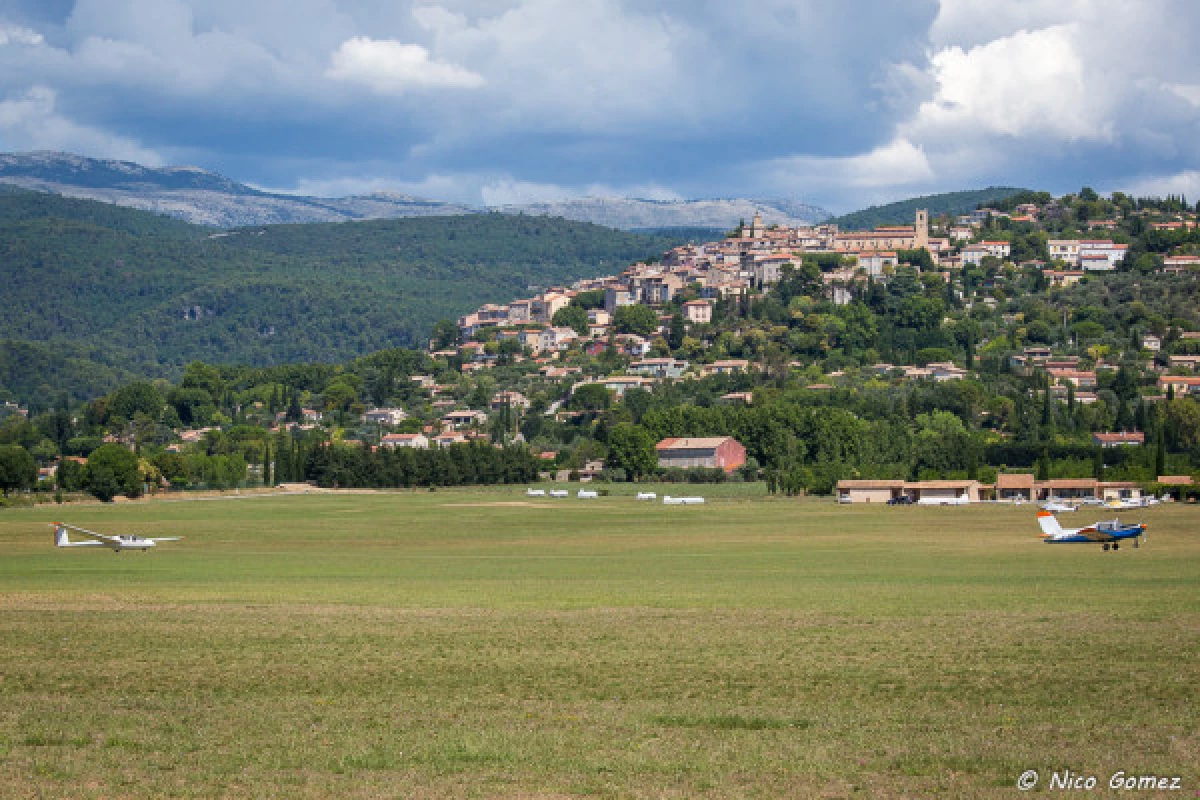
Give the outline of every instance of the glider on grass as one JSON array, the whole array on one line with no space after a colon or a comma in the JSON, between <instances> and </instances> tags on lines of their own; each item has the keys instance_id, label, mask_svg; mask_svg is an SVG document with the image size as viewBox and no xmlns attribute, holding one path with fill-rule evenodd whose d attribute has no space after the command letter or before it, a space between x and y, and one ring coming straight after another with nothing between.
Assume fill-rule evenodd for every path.
<instances>
[{"instance_id":1,"label":"glider on grass","mask_svg":"<svg viewBox=\"0 0 1200 800\"><path fill-rule=\"evenodd\" d=\"M183 537L145 538L135 535L107 535L63 523L57 522L51 524L55 529L55 546L60 547L107 547L118 553L127 550L140 550L144 552L157 546L158 542L177 541ZM87 541L70 541L68 530L91 538Z\"/></svg>"},{"instance_id":2,"label":"glider on grass","mask_svg":"<svg viewBox=\"0 0 1200 800\"><path fill-rule=\"evenodd\" d=\"M1042 531L1042 537L1045 543L1102 543L1104 551L1118 550L1120 541L1131 539L1135 548L1139 547L1139 539L1144 538L1147 527L1144 523L1123 524L1117 519L1097 522L1091 525L1074 529L1063 529L1054 514L1048 511L1039 511L1038 521Z\"/></svg>"}]
</instances>

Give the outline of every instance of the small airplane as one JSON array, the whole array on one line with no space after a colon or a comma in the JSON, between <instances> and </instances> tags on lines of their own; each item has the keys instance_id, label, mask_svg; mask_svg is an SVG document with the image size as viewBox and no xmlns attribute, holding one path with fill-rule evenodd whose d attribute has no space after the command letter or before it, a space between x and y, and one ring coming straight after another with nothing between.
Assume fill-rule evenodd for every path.
<instances>
[{"instance_id":1,"label":"small airplane","mask_svg":"<svg viewBox=\"0 0 1200 800\"><path fill-rule=\"evenodd\" d=\"M1105 502L1104 508L1122 509L1139 508L1144 507L1145 504L1139 500L1125 499L1116 499Z\"/></svg>"},{"instance_id":2,"label":"small airplane","mask_svg":"<svg viewBox=\"0 0 1200 800\"><path fill-rule=\"evenodd\" d=\"M51 524L55 529L55 546L60 547L108 547L117 553L127 550L140 550L144 552L151 548L156 547L158 542L177 541L183 537L145 538L135 535L106 535L64 523L57 522ZM70 541L68 530L91 537L91 541Z\"/></svg>"},{"instance_id":3,"label":"small airplane","mask_svg":"<svg viewBox=\"0 0 1200 800\"><path fill-rule=\"evenodd\" d=\"M1077 507L1058 501L1048 501L1040 507L1045 511L1055 513L1074 512Z\"/></svg>"},{"instance_id":4,"label":"small airplane","mask_svg":"<svg viewBox=\"0 0 1200 800\"><path fill-rule=\"evenodd\" d=\"M1139 547L1139 539L1144 538L1147 525L1143 523L1123 524L1116 519L1096 522L1092 525L1074 529L1063 529L1054 514L1048 511L1039 511L1038 521L1042 531L1042 538L1045 543L1102 543L1104 551L1119 549L1120 540L1132 540L1134 548Z\"/></svg>"}]
</instances>

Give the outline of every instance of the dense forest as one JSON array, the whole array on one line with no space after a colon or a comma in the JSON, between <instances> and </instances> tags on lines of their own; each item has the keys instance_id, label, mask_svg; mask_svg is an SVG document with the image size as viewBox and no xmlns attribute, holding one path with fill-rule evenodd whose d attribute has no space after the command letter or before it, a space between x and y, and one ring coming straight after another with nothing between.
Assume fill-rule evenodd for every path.
<instances>
[{"instance_id":1,"label":"dense forest","mask_svg":"<svg viewBox=\"0 0 1200 800\"><path fill-rule=\"evenodd\" d=\"M83 398L124 375L178 376L186 363L195 360L264 364L341 359L394 346L420 344L438 318L460 314L485 302L502 302L543 287L610 270L679 242L677 237L632 234L565 220L496 214L340 223L257 227L218 232L145 212L41 193L7 190L0 192L0 280L4 281L6 302L0 308L0 337L10 341L0 362L0 388L22 402L45 388ZM73 377L90 369L96 374L80 382Z\"/></svg>"}]
</instances>

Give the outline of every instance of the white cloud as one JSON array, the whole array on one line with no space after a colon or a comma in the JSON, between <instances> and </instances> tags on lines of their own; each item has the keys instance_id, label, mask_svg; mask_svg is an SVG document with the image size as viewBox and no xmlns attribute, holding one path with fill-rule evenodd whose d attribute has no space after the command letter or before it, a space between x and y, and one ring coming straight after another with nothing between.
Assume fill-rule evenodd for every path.
<instances>
[{"instance_id":1,"label":"white cloud","mask_svg":"<svg viewBox=\"0 0 1200 800\"><path fill-rule=\"evenodd\" d=\"M1200 107L1200 84L1191 84L1169 83L1164 85L1164 88L1189 102L1193 106Z\"/></svg>"},{"instance_id":2,"label":"white cloud","mask_svg":"<svg viewBox=\"0 0 1200 800\"><path fill-rule=\"evenodd\" d=\"M916 138L975 137L993 135L1016 137L1044 135L1067 141L1111 138L1113 132L1106 106L1107 94L1086 84L1084 61L1074 47L1078 30L1069 24L1032 31L1022 31L967 50L953 45L932 55L930 71L937 85L933 98L920 104L914 120L904 127L907 134Z\"/></svg>"},{"instance_id":3,"label":"white cloud","mask_svg":"<svg viewBox=\"0 0 1200 800\"><path fill-rule=\"evenodd\" d=\"M467 125L474 130L479 114L486 113L494 124L510 130L536 129L540 132L571 130L609 131L642 119L684 124L693 116L694 107L713 87L701 87L695 79L712 59L696 57L688 74L677 61L676 52L687 47L691 38L690 26L668 16L610 0L521 0L505 10L471 20L436 4L416 7L412 16L433 38L438 52L458 61L477 65L493 85L489 106L471 108Z\"/></svg>"},{"instance_id":4,"label":"white cloud","mask_svg":"<svg viewBox=\"0 0 1200 800\"><path fill-rule=\"evenodd\" d=\"M773 191L791 194L803 191L834 190L845 187L872 189L922 184L934 179L934 173L923 150L907 140L898 138L867 153L849 156L829 157L806 155L771 160L759 166L760 180L771 186Z\"/></svg>"},{"instance_id":5,"label":"white cloud","mask_svg":"<svg viewBox=\"0 0 1200 800\"><path fill-rule=\"evenodd\" d=\"M1156 196L1161 197L1172 194L1188 196L1189 202L1195 202L1200 199L1200 169L1191 169L1168 175L1143 177L1119 189L1133 196Z\"/></svg>"},{"instance_id":6,"label":"white cloud","mask_svg":"<svg viewBox=\"0 0 1200 800\"><path fill-rule=\"evenodd\" d=\"M22 27L0 23L0 46L5 46L10 44L17 45L36 46L43 43L44 37L38 32Z\"/></svg>"},{"instance_id":7,"label":"white cloud","mask_svg":"<svg viewBox=\"0 0 1200 800\"><path fill-rule=\"evenodd\" d=\"M0 146L8 150L61 150L101 157L132 161L151 166L161 166L164 162L158 153L141 145L132 139L74 122L56 110L57 96L55 90L42 86L36 86L14 97L0 101Z\"/></svg>"},{"instance_id":8,"label":"white cloud","mask_svg":"<svg viewBox=\"0 0 1200 800\"><path fill-rule=\"evenodd\" d=\"M327 75L332 79L365 85L380 93L401 93L416 89L452 88L472 89L481 87L485 82L482 76L456 65L430 59L429 51L421 45L407 44L392 40L376 40L365 37L355 37L344 42L334 54Z\"/></svg>"}]
</instances>

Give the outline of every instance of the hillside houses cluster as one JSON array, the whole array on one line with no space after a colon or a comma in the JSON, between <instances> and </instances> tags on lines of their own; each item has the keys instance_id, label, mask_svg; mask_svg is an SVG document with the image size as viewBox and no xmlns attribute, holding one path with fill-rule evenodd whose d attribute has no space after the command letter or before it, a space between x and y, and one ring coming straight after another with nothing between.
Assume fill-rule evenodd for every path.
<instances>
[{"instance_id":1,"label":"hillside houses cluster","mask_svg":"<svg viewBox=\"0 0 1200 800\"><path fill-rule=\"evenodd\" d=\"M853 296L843 285L871 278L884 280L899 265L901 251L926 249L945 280L950 271L967 265L980 266L989 256L1003 263L1012 257L1009 241L981 239L980 229L990 216L1031 223L1054 209L1023 203L1011 213L985 207L959 217L938 236L932 235L927 211L917 210L913 226L880 226L870 231L840 231L835 223L797 227L764 225L760 215L724 240L679 246L664 253L659 264L636 263L621 273L577 282L569 288L555 287L534 297L505 304L487 304L457 320L460 334L465 341L489 326L498 329L500 338L517 337L523 346L535 351L563 349L576 338L595 339L607 337L614 312L622 306L637 304L658 307L668 303L687 287L696 289L699 297L683 304L682 311L689 324L705 324L712 320L712 303L772 286L780 281L785 265L798 263L805 254L840 255L841 266L827 270L823 276L835 303L847 304ZM1128 253L1129 245L1106 238L1050 239L1047 245L1048 263L1036 262L1052 285L1069 286L1089 273L1114 272ZM554 315L582 291L603 291L604 308L590 310L588 334L552 326ZM1176 272L1200 267L1200 254L1175 254L1163 258L1163 272ZM1115 229L1115 219L1089 222L1089 229ZM1150 223L1151 227L1168 229L1173 223ZM1195 226L1194 218L1178 222Z\"/></svg>"}]
</instances>

